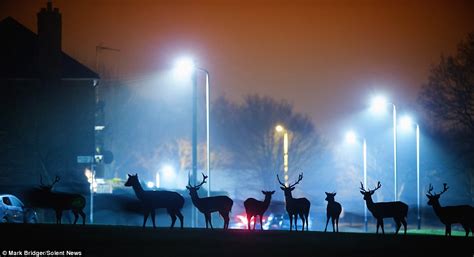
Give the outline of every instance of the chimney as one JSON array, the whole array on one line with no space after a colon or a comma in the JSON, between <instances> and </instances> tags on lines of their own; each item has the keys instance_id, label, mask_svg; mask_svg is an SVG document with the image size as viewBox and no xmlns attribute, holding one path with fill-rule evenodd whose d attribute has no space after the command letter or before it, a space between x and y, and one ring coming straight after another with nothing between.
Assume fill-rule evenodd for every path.
<instances>
[{"instance_id":1,"label":"chimney","mask_svg":"<svg viewBox=\"0 0 474 257\"><path fill-rule=\"evenodd\" d=\"M57 7L53 9L51 0L48 0L46 8L41 8L37 15L39 56L40 78L48 85L52 84L53 85L61 80L61 28L62 30L61 16Z\"/></svg>"}]
</instances>

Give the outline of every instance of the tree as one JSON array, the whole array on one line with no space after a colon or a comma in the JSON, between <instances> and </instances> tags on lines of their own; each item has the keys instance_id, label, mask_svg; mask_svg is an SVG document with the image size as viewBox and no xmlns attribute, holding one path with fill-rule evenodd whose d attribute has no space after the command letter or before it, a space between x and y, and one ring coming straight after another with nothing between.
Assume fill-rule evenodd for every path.
<instances>
[{"instance_id":1,"label":"tree","mask_svg":"<svg viewBox=\"0 0 474 257\"><path fill-rule=\"evenodd\" d=\"M283 170L283 136L275 131L275 125L282 124L289 133L289 163L290 171L300 170L305 171L305 167L313 156L320 145L320 138L315 129L314 125L308 116L295 112L292 105L283 100L279 101L272 98L256 95L247 95L241 104L234 103L223 97L216 100L212 108L213 132L216 138L214 142L217 148L226 149L233 157L231 161L227 162L228 167L235 169L256 171L266 186L272 186L277 172Z\"/></svg>"},{"instance_id":2,"label":"tree","mask_svg":"<svg viewBox=\"0 0 474 257\"><path fill-rule=\"evenodd\" d=\"M473 189L474 173L472 168L474 163L474 49L474 31L467 36L466 40L459 43L456 55L452 56L441 56L440 63L432 67L430 73L427 83L423 86L419 96L419 101L425 112L425 118L427 125L431 128L431 132L445 148L447 152L454 153L453 169L461 170L466 181Z\"/></svg>"}]
</instances>

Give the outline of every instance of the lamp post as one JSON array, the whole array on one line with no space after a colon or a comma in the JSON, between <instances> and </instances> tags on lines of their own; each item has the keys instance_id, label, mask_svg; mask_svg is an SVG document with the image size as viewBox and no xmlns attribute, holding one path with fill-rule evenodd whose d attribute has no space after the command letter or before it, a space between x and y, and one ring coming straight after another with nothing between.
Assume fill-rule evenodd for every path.
<instances>
[{"instance_id":1,"label":"lamp post","mask_svg":"<svg viewBox=\"0 0 474 257\"><path fill-rule=\"evenodd\" d=\"M366 140L367 139L363 138L363 175L364 185L367 185L367 147ZM357 136L355 132L353 131L348 131L346 134L346 141L351 144L355 144L357 141ZM364 228L367 233L368 229L368 224L367 211L367 207L365 203L364 204Z\"/></svg>"},{"instance_id":2,"label":"lamp post","mask_svg":"<svg viewBox=\"0 0 474 257\"><path fill-rule=\"evenodd\" d=\"M391 102L387 102L387 101L384 97L380 96L377 96L372 99L371 105L371 109L375 112L379 112L383 111L386 107L387 105L391 105L392 107L392 111L393 133L393 162L394 182L394 198L396 202L398 197L397 186L397 121L396 106L395 104Z\"/></svg>"},{"instance_id":3,"label":"lamp post","mask_svg":"<svg viewBox=\"0 0 474 257\"><path fill-rule=\"evenodd\" d=\"M208 180L207 184L208 186L207 195L210 196L211 188L210 158L210 127L209 123L210 117L210 76L208 70L204 69L205 68L196 67L193 60L188 58L182 58L177 60L175 67L175 71L181 75L186 76L191 75L193 86L192 114L192 178L193 183L196 183L197 175L197 71L204 72L206 77L206 146L206 169L208 176ZM195 214L193 211L193 217Z\"/></svg>"},{"instance_id":4,"label":"lamp post","mask_svg":"<svg viewBox=\"0 0 474 257\"><path fill-rule=\"evenodd\" d=\"M420 202L420 141L419 124L413 122L412 118L409 116L403 116L400 121L400 126L403 128L408 129L413 127L413 125L415 126L416 142L416 180L417 186L416 184L417 192L417 225L418 231L421 227Z\"/></svg>"},{"instance_id":5,"label":"lamp post","mask_svg":"<svg viewBox=\"0 0 474 257\"><path fill-rule=\"evenodd\" d=\"M284 174L284 180L285 186L286 186L290 185L288 183L289 176L288 175L288 133L286 129L281 125L277 125L275 128L276 131L280 133L283 132L284 139L283 142L283 154Z\"/></svg>"}]
</instances>

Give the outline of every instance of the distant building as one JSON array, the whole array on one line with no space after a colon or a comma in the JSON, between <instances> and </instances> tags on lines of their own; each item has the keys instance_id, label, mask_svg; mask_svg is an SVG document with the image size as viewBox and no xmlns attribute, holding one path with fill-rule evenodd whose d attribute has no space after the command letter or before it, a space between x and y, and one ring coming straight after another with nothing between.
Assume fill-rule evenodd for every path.
<instances>
[{"instance_id":1,"label":"distant building","mask_svg":"<svg viewBox=\"0 0 474 257\"><path fill-rule=\"evenodd\" d=\"M0 168L0 185L9 184L38 184L41 173L45 181L57 175L61 176L61 183L88 183L83 173L88 163L78 163L78 156L94 156L94 150L95 88L99 78L97 74L62 51L61 44L61 13L48 2L46 8L42 8L37 15L38 35L10 17L0 21Z\"/></svg>"}]
</instances>

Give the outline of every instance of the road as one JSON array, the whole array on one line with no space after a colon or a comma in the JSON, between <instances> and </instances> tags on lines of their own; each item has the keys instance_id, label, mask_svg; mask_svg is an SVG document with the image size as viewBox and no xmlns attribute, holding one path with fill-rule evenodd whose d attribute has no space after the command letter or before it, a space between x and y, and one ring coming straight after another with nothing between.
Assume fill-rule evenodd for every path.
<instances>
[{"instance_id":1,"label":"road","mask_svg":"<svg viewBox=\"0 0 474 257\"><path fill-rule=\"evenodd\" d=\"M0 224L1 239L0 252L7 251L20 251L24 257L25 250L30 251L25 253L50 254L57 250L56 255L48 256L71 256L75 253L84 256L160 256L164 257L179 256L195 257L200 256L234 256L239 257L262 256L358 256L362 257L381 256L439 256L441 252L446 251L450 252L449 256L474 256L474 237L465 238L461 237L446 238L442 236L422 235L381 235L358 233L341 233L270 231L259 231L251 232L243 230L234 230L224 231L220 229L213 230L197 229L176 229L172 230L164 228L157 229L125 226L87 225L26 224Z\"/></svg>"}]
</instances>

